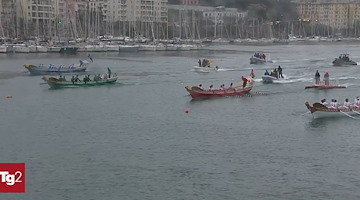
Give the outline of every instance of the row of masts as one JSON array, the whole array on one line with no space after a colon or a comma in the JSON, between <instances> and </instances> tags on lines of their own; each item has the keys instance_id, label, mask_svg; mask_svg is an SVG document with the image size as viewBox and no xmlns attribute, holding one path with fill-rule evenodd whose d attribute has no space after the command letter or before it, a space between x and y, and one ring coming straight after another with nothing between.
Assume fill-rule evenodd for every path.
<instances>
[{"instance_id":1,"label":"row of masts","mask_svg":"<svg viewBox=\"0 0 360 200\"><path fill-rule=\"evenodd\" d=\"M165 39L174 38L198 40L205 38L223 38L227 39L246 38L271 38L286 39L289 34L300 35L304 37L317 35L330 37L341 33L345 36L356 36L360 35L359 26L360 22L355 23L354 27L342 30L335 29L315 22L293 21L275 21L271 22L255 18L248 18L230 19L220 22L204 17L199 13L192 10L179 10L178 16L168 16L169 22L153 22L149 19L145 21L121 21L113 19L105 22L101 10L91 9L75 12L68 6L65 15L60 18L59 16L48 19L39 19L39 15L32 21L26 20L26 16L15 16L15 10L11 11L8 20L0 20L1 38L19 38L26 39L30 37L40 38L44 40L59 40L83 38L85 40L88 38L96 38L102 35L125 36L133 38L138 36L142 36L153 39ZM39 8L36 0L35 9Z\"/></svg>"}]
</instances>

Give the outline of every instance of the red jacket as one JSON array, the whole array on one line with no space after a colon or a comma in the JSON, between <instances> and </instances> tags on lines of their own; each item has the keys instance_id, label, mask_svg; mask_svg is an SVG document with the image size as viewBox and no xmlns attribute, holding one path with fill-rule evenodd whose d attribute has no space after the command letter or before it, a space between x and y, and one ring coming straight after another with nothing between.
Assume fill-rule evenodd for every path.
<instances>
[{"instance_id":1,"label":"red jacket","mask_svg":"<svg viewBox=\"0 0 360 200\"><path fill-rule=\"evenodd\" d=\"M247 78L242 76L242 80L244 83L249 81L248 80Z\"/></svg>"}]
</instances>

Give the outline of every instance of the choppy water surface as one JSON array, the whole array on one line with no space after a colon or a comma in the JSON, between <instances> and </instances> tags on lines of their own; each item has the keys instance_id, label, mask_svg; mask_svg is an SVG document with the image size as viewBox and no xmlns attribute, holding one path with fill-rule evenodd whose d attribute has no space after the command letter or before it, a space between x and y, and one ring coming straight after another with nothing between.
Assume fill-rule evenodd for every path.
<instances>
[{"instance_id":1,"label":"choppy water surface","mask_svg":"<svg viewBox=\"0 0 360 200\"><path fill-rule=\"evenodd\" d=\"M360 92L359 67L333 67L330 62L341 53L350 53L350 58L360 62L360 47L356 45L297 45L252 47L253 46L213 46L205 50L186 52L144 52L136 54L112 53L93 53L95 61L87 71L95 74L103 72L109 67L120 76L120 82L112 86L50 90L47 85L43 85L40 76L29 76L22 64L70 64L76 62L86 54L66 57L55 54L18 54L0 55L0 141L1 163L25 162L27 171L26 194L2 194L0 199L77 199L81 200L98 199L155 199L298 199L360 199L360 146L359 121L347 117L337 118L313 119L304 106L305 101L314 102L324 98L329 100L335 98L342 103L346 97L352 101ZM248 75L251 69L255 70L256 82L252 94L242 97L221 98L193 101L186 92L183 86L202 84L206 87L213 84L217 87L223 84L227 85L240 79L242 75ZM326 90L304 90L305 85L310 84L317 68L322 76L325 70L341 84L347 85L348 89ZM273 84L263 84L260 78L265 69L272 69L281 64L286 78ZM199 58L208 58L222 69L218 72L206 73L195 73L192 68ZM262 51L269 54L274 63L269 65L249 66L249 57L256 51ZM13 95L8 100L5 95ZM184 109L190 109L186 115Z\"/></svg>"}]
</instances>

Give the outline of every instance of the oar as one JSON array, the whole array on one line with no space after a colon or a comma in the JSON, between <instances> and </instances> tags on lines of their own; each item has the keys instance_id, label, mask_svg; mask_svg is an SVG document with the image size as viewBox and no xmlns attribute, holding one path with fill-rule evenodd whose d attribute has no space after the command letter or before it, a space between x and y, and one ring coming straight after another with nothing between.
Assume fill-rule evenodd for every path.
<instances>
[{"instance_id":1,"label":"oar","mask_svg":"<svg viewBox=\"0 0 360 200\"><path fill-rule=\"evenodd\" d=\"M357 114L360 115L360 112L359 112L353 110L351 111Z\"/></svg>"},{"instance_id":2,"label":"oar","mask_svg":"<svg viewBox=\"0 0 360 200\"><path fill-rule=\"evenodd\" d=\"M340 111L341 113L353 119L359 119L357 118L356 118L342 111Z\"/></svg>"}]
</instances>

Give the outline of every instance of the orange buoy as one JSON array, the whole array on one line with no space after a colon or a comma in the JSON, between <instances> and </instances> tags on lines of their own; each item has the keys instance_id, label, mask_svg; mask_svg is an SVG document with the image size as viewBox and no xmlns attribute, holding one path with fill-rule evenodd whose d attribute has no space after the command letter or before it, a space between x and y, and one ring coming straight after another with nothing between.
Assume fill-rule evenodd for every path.
<instances>
[{"instance_id":1,"label":"orange buoy","mask_svg":"<svg viewBox=\"0 0 360 200\"><path fill-rule=\"evenodd\" d=\"M185 113L189 113L189 110L187 109L184 110Z\"/></svg>"},{"instance_id":2,"label":"orange buoy","mask_svg":"<svg viewBox=\"0 0 360 200\"><path fill-rule=\"evenodd\" d=\"M12 98L12 96L11 95L7 95L6 98Z\"/></svg>"}]
</instances>

